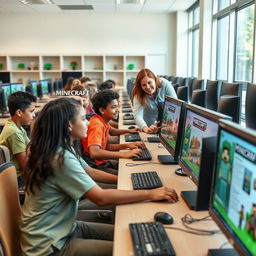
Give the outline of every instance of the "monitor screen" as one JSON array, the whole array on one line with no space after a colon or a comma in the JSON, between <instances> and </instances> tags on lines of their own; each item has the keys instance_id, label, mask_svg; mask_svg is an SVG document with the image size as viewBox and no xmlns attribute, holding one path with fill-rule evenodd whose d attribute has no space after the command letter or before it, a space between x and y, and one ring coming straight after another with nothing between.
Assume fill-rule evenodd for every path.
<instances>
[{"instance_id":1,"label":"monitor screen","mask_svg":"<svg viewBox=\"0 0 256 256\"><path fill-rule=\"evenodd\" d=\"M24 88L23 83L11 83L11 93L13 93L19 91L24 91Z\"/></svg>"},{"instance_id":2,"label":"monitor screen","mask_svg":"<svg viewBox=\"0 0 256 256\"><path fill-rule=\"evenodd\" d=\"M217 213L218 218L224 226L227 231L246 253L243 255L256 255L256 145L251 143L229 131L229 129L220 129L219 133L218 150L216 160L215 181L213 189L211 210ZM240 130L237 134L241 134Z\"/></svg>"},{"instance_id":3,"label":"monitor screen","mask_svg":"<svg viewBox=\"0 0 256 256\"><path fill-rule=\"evenodd\" d=\"M212 120L205 117L200 114L195 112L188 108L186 116L181 149L181 158L180 160L184 165L189 172L192 172L195 177L199 177L200 167L201 161L202 139L214 136L217 136L218 128L218 124Z\"/></svg>"},{"instance_id":4,"label":"monitor screen","mask_svg":"<svg viewBox=\"0 0 256 256\"><path fill-rule=\"evenodd\" d=\"M48 86L48 80L40 80L41 88L42 86L42 91L43 95L48 94L49 93Z\"/></svg>"},{"instance_id":5,"label":"monitor screen","mask_svg":"<svg viewBox=\"0 0 256 256\"><path fill-rule=\"evenodd\" d=\"M160 133L160 135L166 144L174 151L176 146L178 131L180 115L181 110L181 106L176 104L173 102L166 100L165 102L163 116L162 123L162 127Z\"/></svg>"},{"instance_id":6,"label":"monitor screen","mask_svg":"<svg viewBox=\"0 0 256 256\"><path fill-rule=\"evenodd\" d=\"M11 89L10 84L7 84L3 85L2 83L1 87L4 92L5 105L7 106L8 102L8 98L11 93Z\"/></svg>"},{"instance_id":7,"label":"monitor screen","mask_svg":"<svg viewBox=\"0 0 256 256\"><path fill-rule=\"evenodd\" d=\"M31 81L30 84L32 88L32 94L37 97L38 97L37 88L37 82L35 81Z\"/></svg>"}]
</instances>

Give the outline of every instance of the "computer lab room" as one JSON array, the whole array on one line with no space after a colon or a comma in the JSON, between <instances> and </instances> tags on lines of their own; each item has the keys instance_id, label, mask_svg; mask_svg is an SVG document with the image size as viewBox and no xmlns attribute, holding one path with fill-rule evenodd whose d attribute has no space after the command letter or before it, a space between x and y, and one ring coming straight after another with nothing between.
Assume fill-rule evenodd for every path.
<instances>
[{"instance_id":1,"label":"computer lab room","mask_svg":"<svg viewBox=\"0 0 256 256\"><path fill-rule=\"evenodd\" d=\"M0 256L256 256L256 25L256 0L0 0L0 244Z\"/></svg>"}]
</instances>

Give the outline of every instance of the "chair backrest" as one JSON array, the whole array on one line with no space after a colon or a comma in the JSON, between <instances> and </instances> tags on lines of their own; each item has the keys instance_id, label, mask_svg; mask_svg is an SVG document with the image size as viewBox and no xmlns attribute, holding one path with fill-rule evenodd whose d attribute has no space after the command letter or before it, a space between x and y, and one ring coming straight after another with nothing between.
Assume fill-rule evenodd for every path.
<instances>
[{"instance_id":1,"label":"chair backrest","mask_svg":"<svg viewBox=\"0 0 256 256\"><path fill-rule=\"evenodd\" d=\"M207 108L212 110L217 111L218 106L219 90L219 82L214 80L207 80L206 87L206 106Z\"/></svg>"},{"instance_id":2,"label":"chair backrest","mask_svg":"<svg viewBox=\"0 0 256 256\"><path fill-rule=\"evenodd\" d=\"M0 166L0 204L1 202L0 211L0 240L2 241L2 245L6 256L17 256L21 255L20 240L20 234L19 227L21 216L21 208L19 203L18 188L17 181L16 170L14 166L10 161L1 165Z\"/></svg>"},{"instance_id":3,"label":"chair backrest","mask_svg":"<svg viewBox=\"0 0 256 256\"><path fill-rule=\"evenodd\" d=\"M6 162L9 162L10 160L10 154L9 150L6 146L2 145L0 145L0 164L2 164Z\"/></svg>"},{"instance_id":4,"label":"chair backrest","mask_svg":"<svg viewBox=\"0 0 256 256\"><path fill-rule=\"evenodd\" d=\"M245 105L245 115L246 127L248 127L252 129L256 129L256 116L254 110L255 112L256 104L256 84L248 83L247 86L246 96Z\"/></svg>"},{"instance_id":5,"label":"chair backrest","mask_svg":"<svg viewBox=\"0 0 256 256\"><path fill-rule=\"evenodd\" d=\"M230 83L222 82L220 93L220 96L228 95L239 96L241 97L242 95L242 84L238 83Z\"/></svg>"},{"instance_id":6,"label":"chair backrest","mask_svg":"<svg viewBox=\"0 0 256 256\"><path fill-rule=\"evenodd\" d=\"M186 78L180 77L179 81L179 85L182 86L186 86Z\"/></svg>"},{"instance_id":7,"label":"chair backrest","mask_svg":"<svg viewBox=\"0 0 256 256\"><path fill-rule=\"evenodd\" d=\"M177 89L177 95L178 99L182 100L186 102L188 102L188 87L186 86L179 86Z\"/></svg>"},{"instance_id":8,"label":"chair backrest","mask_svg":"<svg viewBox=\"0 0 256 256\"><path fill-rule=\"evenodd\" d=\"M192 97L193 87L192 88L193 82L195 78L188 78L187 87L188 85L188 97L189 101L190 101Z\"/></svg>"}]
</instances>

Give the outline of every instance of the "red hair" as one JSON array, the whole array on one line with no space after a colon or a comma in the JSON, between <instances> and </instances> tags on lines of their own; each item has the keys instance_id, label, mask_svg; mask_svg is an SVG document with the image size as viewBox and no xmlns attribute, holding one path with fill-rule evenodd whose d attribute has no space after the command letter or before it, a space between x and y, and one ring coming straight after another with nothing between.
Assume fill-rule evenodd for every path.
<instances>
[{"instance_id":1,"label":"red hair","mask_svg":"<svg viewBox=\"0 0 256 256\"><path fill-rule=\"evenodd\" d=\"M143 106L145 105L147 93L146 92L142 90L141 85L141 80L146 77L148 77L155 80L156 85L156 89L160 88L161 87L161 83L159 78L155 76L155 75L151 70L147 69L142 69L137 75L134 85L132 96L133 100L136 95L137 97L137 98L141 105Z\"/></svg>"}]
</instances>

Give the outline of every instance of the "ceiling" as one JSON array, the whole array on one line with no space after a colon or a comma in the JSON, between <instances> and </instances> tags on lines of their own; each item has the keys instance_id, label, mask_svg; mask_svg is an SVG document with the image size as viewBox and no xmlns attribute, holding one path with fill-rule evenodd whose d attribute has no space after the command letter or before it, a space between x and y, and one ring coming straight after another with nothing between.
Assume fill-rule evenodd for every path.
<instances>
[{"instance_id":1,"label":"ceiling","mask_svg":"<svg viewBox=\"0 0 256 256\"><path fill-rule=\"evenodd\" d=\"M122 2L137 2L134 0L119 0L122 4L118 4L116 3L118 0L52 0L53 4L23 4L17 0L0 0L0 13L6 13L4 14L13 13L28 13L32 14L41 13L71 13L69 14L78 13L135 13L155 13L159 14L164 13L168 13L178 11L185 10L193 4L197 0L144 0L144 4L132 3L125 3L124 5ZM94 10L63 10L57 5L78 5L82 6L87 5L92 5ZM45 0L29 0L35 2L42 2Z\"/></svg>"}]
</instances>

